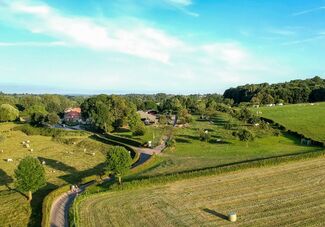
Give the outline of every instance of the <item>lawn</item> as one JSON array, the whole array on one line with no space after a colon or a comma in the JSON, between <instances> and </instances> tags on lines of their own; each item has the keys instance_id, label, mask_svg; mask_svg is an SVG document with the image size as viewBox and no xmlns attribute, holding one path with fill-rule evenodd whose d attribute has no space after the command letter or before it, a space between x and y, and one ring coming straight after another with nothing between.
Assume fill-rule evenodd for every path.
<instances>
[{"instance_id":1,"label":"lawn","mask_svg":"<svg viewBox=\"0 0 325 227\"><path fill-rule=\"evenodd\" d=\"M0 226L27 226L28 222L31 226L39 225L41 217L40 210L43 197L51 190L58 186L69 183L74 183L84 176L88 176L94 173L95 169L103 163L105 159L104 151L108 149L110 145L105 145L91 139L86 136L80 136L66 138L59 140L55 140L51 137L39 136L28 136L20 131L10 131L16 125L12 123L2 123L0 126L0 133L5 139L0 144L0 158L0 201L1 205L0 216ZM14 186L13 181L14 171L20 160L28 155L39 158L41 161L45 161L46 176L48 185L34 195L32 205L29 204L24 196L13 190ZM30 140L32 152L22 146L21 141ZM5 162L9 158L13 159L13 162ZM90 154L95 152L95 155Z\"/></svg>"},{"instance_id":2,"label":"lawn","mask_svg":"<svg viewBox=\"0 0 325 227\"><path fill-rule=\"evenodd\" d=\"M248 126L256 135L256 139L246 146L245 142L238 141L232 134L233 130L226 130L223 126L230 118L227 114L219 113L214 118L214 124L207 121L196 121L190 124L189 128L179 128L175 129L174 135L176 139L176 143L175 148L168 148L161 156L157 157L152 166L143 172L141 176L148 176L164 174L215 166L246 160L269 157L279 155L316 150L321 148L309 146L304 146L300 145L300 141L296 138L286 133L278 136L273 135L273 129L265 130L258 127ZM208 130L211 135L211 141L207 142L201 141L199 137L198 129ZM232 122L236 122L233 118ZM241 124L238 120L237 124Z\"/></svg>"},{"instance_id":3,"label":"lawn","mask_svg":"<svg viewBox=\"0 0 325 227\"><path fill-rule=\"evenodd\" d=\"M304 135L308 138L311 138L317 141L324 142L325 144L325 103L317 103L313 104L300 104L290 105L271 107L265 107L254 110L262 112L261 116L272 120L286 127L286 128Z\"/></svg>"},{"instance_id":4,"label":"lawn","mask_svg":"<svg viewBox=\"0 0 325 227\"><path fill-rule=\"evenodd\" d=\"M122 191L109 192L91 195L80 201L78 208L80 220L78 225L87 227L96 226L290 226L322 226L325 222L325 211L324 207L325 199L325 182L324 178L325 172L325 160L323 156L315 159L289 163L271 167L255 168L218 175L181 180L161 186L154 186ZM238 220L235 224L225 220L227 214L232 211L237 212Z\"/></svg>"}]
</instances>

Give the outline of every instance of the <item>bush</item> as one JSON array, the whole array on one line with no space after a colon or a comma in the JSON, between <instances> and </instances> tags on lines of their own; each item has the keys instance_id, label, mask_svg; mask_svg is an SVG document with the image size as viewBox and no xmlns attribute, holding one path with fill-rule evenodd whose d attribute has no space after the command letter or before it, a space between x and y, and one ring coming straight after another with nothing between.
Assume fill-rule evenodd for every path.
<instances>
[{"instance_id":1,"label":"bush","mask_svg":"<svg viewBox=\"0 0 325 227\"><path fill-rule=\"evenodd\" d=\"M205 130L199 130L199 136L201 141L203 141L208 142L211 138L211 133L210 135L209 131Z\"/></svg>"},{"instance_id":2,"label":"bush","mask_svg":"<svg viewBox=\"0 0 325 227\"><path fill-rule=\"evenodd\" d=\"M145 134L146 130L144 125L141 121L141 123L139 123L135 126L134 127L132 130L132 135L135 136L141 136Z\"/></svg>"},{"instance_id":3,"label":"bush","mask_svg":"<svg viewBox=\"0 0 325 227\"><path fill-rule=\"evenodd\" d=\"M13 121L15 121L19 116L19 111L14 107L8 104L2 104L0 107L0 122Z\"/></svg>"}]
</instances>

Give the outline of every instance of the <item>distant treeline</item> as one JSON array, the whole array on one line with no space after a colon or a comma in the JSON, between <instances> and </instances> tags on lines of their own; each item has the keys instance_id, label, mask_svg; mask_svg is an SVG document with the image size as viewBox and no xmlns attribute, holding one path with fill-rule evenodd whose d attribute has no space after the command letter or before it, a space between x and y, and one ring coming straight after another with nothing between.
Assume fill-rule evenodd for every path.
<instances>
[{"instance_id":1,"label":"distant treeline","mask_svg":"<svg viewBox=\"0 0 325 227\"><path fill-rule=\"evenodd\" d=\"M264 83L260 84L249 84L228 89L224 93L224 98L232 99L236 104L244 102L249 102L255 105L263 104L280 103L295 103L314 102L325 101L325 80L317 76L311 79L301 80L293 80L289 82L273 84Z\"/></svg>"}]
</instances>

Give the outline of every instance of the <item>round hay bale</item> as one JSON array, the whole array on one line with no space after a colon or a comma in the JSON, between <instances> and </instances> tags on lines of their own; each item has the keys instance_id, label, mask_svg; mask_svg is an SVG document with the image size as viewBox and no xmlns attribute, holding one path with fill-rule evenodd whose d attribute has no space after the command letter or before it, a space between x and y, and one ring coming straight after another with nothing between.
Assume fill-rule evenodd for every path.
<instances>
[{"instance_id":1,"label":"round hay bale","mask_svg":"<svg viewBox=\"0 0 325 227\"><path fill-rule=\"evenodd\" d=\"M231 212L228 214L228 218L230 222L236 222L237 220L237 216L235 212Z\"/></svg>"}]
</instances>

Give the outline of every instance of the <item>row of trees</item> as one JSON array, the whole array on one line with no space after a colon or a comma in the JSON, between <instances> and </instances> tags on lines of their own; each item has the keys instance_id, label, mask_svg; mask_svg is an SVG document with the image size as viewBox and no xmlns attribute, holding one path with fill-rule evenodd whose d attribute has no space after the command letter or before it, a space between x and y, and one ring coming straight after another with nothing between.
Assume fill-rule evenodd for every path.
<instances>
[{"instance_id":1,"label":"row of trees","mask_svg":"<svg viewBox=\"0 0 325 227\"><path fill-rule=\"evenodd\" d=\"M324 88L325 90L325 80L317 76L311 79L301 80L293 80L289 82L273 84L264 83L260 84L249 84L228 89L224 93L224 98L233 99L235 103L248 102L257 105L261 104L282 103L299 103L308 102L325 101Z\"/></svg>"}]
</instances>

